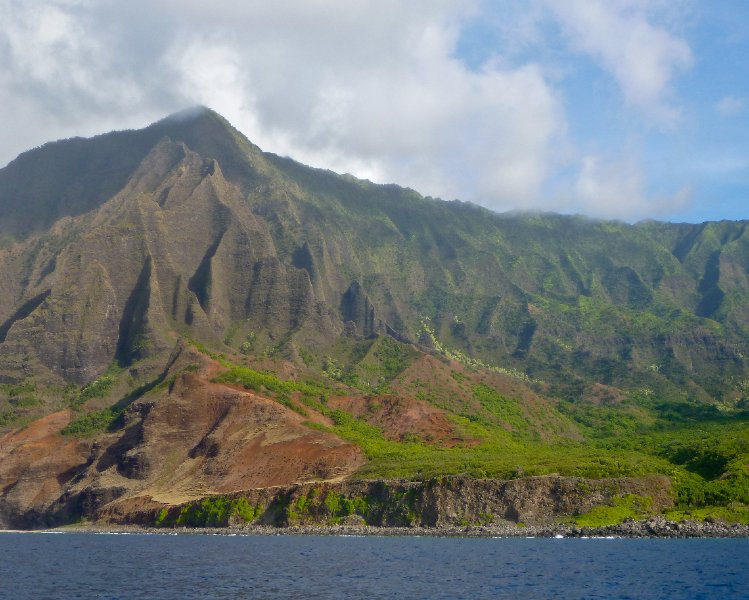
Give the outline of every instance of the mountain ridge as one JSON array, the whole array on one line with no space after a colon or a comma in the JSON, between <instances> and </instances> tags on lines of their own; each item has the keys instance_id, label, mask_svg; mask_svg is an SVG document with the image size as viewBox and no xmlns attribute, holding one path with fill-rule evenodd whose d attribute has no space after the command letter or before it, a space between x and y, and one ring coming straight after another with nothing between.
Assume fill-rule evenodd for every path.
<instances>
[{"instance_id":1,"label":"mountain ridge","mask_svg":"<svg viewBox=\"0 0 749 600\"><path fill-rule=\"evenodd\" d=\"M534 334L534 319L527 314L534 294L547 295L570 306L578 297L594 299L602 286L604 302L635 310L653 305L658 291L676 309L713 322L728 318L745 331L748 322L730 308L732 297L721 288L719 258L726 248L740 247L739 265L728 264L723 271L746 283L740 262L745 256L746 221L679 225L648 222L634 225L551 214L500 215L465 203L435 201L394 185L381 186L306 167L294 161L261 152L212 110L200 108L173 115L139 131L107 134L89 140L93 147L82 154L85 160L103 140L122 156L144 155L126 176L129 180L150 176L155 187L192 151L205 162L191 167L203 179L218 168L220 177L236 187L234 196L251 209L245 218L266 220L270 227L264 234L270 254L297 271L307 271L314 293L324 302L337 295L341 301L331 299L333 309L344 308L347 302L370 302L364 279L395 276L371 261L373 251L392 252L388 244L407 246L397 258L403 263L423 262L411 273L421 279L420 313L432 319L442 308L434 302L435 289L460 285L472 271L459 262L464 251L471 261L483 260L498 279L496 286L476 286L467 296L473 300L486 298L482 315L474 315L474 330L488 331L497 298L515 298L513 309L526 314L516 326L514 348L506 347L510 357L522 357ZM403 321L404 305L391 293L376 301L385 328L405 339L416 340L419 327L413 314L409 323ZM52 217L38 219L39 227L54 218L60 224L60 211L68 208L73 220L101 207L108 188L99 181L90 195L79 205L53 204ZM344 240L351 230L362 237L369 254L353 262L340 260L341 246L321 243L327 233L321 223ZM208 247L201 266L183 275L202 309L207 303L207 288L198 285L207 275L212 258ZM86 142L75 138L22 156L26 163L36 158L43 168L68 143L76 147ZM5 217L2 224L18 222L13 212L21 203L28 210L24 197L8 202L9 188L0 187ZM27 303L17 308L16 316L25 314L49 289L20 292ZM637 253L637 263L617 265L605 252ZM578 241L587 238L599 246L582 257ZM16 160L0 172L0 185L16 171ZM142 174L144 162L167 161L146 176ZM8 314L0 330L6 338L14 317ZM143 180L130 193L149 193L148 183ZM426 273L438 283L430 282L431 290L423 290ZM533 281L535 273L546 272L547 282ZM123 151L139 136L148 142L137 141L129 153ZM528 239L533 246L526 251L517 247ZM59 194L64 200L70 192L63 185ZM351 271L344 282L340 277L347 268ZM112 179L105 170L100 181ZM86 181L92 178L86 170L81 177ZM215 253L221 240L214 236ZM97 172L100 163L93 163L90 169ZM361 326L373 333L372 324ZM42 156L51 148L52 158ZM120 172L113 178L119 184Z\"/></svg>"},{"instance_id":2,"label":"mountain ridge","mask_svg":"<svg viewBox=\"0 0 749 600\"><path fill-rule=\"evenodd\" d=\"M550 214L498 214L473 204L428 199L409 189L342 176L261 151L216 113L200 107L139 130L58 142L29 151L0 171L0 332L0 428L24 448L23 425L55 413L49 448L67 448L55 477L74 473L58 492L77 498L137 498L175 492L166 484L175 468L183 475L180 501L251 485L228 466L235 452L268 481L279 483L261 452L253 459L236 439L256 440L316 439L325 451L284 476L314 479L334 472L413 477L466 471L506 476L519 472L612 476L664 473L682 466L666 447L640 454L623 440L628 436L650 448L664 428L703 423L741 429L749 399L749 221L672 224L651 221L635 224ZM685 466L677 493L739 485L745 473L737 465L724 483L696 480ZM16 513L34 488L21 469L6 486L17 490ZM235 416L253 413L263 424L250 434ZM9 465L23 459L21 450L8 450ZM66 440L80 435L93 441L72 447Z\"/></svg>"}]
</instances>

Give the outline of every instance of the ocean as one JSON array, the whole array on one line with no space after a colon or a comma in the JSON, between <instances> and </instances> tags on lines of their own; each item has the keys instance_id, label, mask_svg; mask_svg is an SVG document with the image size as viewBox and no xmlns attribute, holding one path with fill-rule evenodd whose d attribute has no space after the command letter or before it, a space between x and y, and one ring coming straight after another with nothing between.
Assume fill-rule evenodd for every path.
<instances>
[{"instance_id":1,"label":"ocean","mask_svg":"<svg viewBox=\"0 0 749 600\"><path fill-rule=\"evenodd\" d=\"M272 598L412 599L544 598L669 598L709 599L749 598L749 539L516 539L405 537L235 536L190 534L170 535L74 533L4 533L0 534L0 598L9 600L78 599L123 600L143 599Z\"/></svg>"}]
</instances>

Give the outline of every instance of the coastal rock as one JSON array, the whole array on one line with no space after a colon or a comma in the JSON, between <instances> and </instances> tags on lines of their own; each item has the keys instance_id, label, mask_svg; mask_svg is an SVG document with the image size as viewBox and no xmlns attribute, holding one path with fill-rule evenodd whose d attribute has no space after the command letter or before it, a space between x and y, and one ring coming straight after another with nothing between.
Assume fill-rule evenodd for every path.
<instances>
[{"instance_id":1,"label":"coastal rock","mask_svg":"<svg viewBox=\"0 0 749 600\"><path fill-rule=\"evenodd\" d=\"M638 478L589 479L557 476L544 476L507 480L448 477L424 481L386 480L326 482L256 489L206 498L207 502L227 503L242 501L259 511L252 516L255 523L274 526L361 524L377 527L405 527L438 528L483 526L492 527L516 527L518 523L542 526L556 526L558 519L584 513L596 506L607 503L627 494L648 495L655 510L672 507L668 478L655 476ZM143 512L127 512L117 500L89 517L119 524L154 524L158 519L165 525L181 525L180 515L204 501L198 500L171 506L160 505ZM227 513L223 525L227 524L231 514Z\"/></svg>"}]
</instances>

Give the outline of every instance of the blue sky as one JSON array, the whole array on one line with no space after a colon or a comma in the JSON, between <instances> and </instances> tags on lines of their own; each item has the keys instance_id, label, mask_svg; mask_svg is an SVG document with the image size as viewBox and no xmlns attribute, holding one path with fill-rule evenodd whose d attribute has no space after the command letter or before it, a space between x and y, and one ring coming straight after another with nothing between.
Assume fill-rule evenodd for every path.
<instances>
[{"instance_id":1,"label":"blue sky","mask_svg":"<svg viewBox=\"0 0 749 600\"><path fill-rule=\"evenodd\" d=\"M659 198L678 198L681 190L684 200L658 216L672 220L698 221L720 219L745 219L749 216L749 2L725 0L699 3L675 3L664 10L656 3L631 3L630 14L638 12L635 7L651 5L649 23L668 32L687 46L692 57L677 72L670 87L662 92L676 116L663 120L650 112L647 105L632 105L614 74L593 53L575 50L562 26L543 11L533 17L527 18L527 2L482 2L480 13L464 26L455 55L477 71L496 54L516 64L538 62L560 71L557 85L564 103L570 139L581 152L607 156L614 161L635 160L645 182L645 193L656 205ZM511 29L520 14L526 14L526 29L519 35ZM563 171L557 177L575 176Z\"/></svg>"},{"instance_id":2,"label":"blue sky","mask_svg":"<svg viewBox=\"0 0 749 600\"><path fill-rule=\"evenodd\" d=\"M543 210L633 221L649 218L682 221L749 218L749 2L737 0L461 0L288 0L271 3L258 0L132 0L126 4L107 0L0 0L0 102L5 107L0 116L0 165L23 151L52 139L141 126L188 106L202 103L222 113L260 147L310 164L382 182L396 182L432 196L469 200L497 210Z\"/></svg>"}]
</instances>

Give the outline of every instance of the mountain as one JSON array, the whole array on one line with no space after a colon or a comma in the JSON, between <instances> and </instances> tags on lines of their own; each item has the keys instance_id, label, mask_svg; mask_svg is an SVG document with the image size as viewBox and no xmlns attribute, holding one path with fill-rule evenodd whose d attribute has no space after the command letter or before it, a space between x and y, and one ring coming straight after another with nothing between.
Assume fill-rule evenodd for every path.
<instances>
[{"instance_id":1,"label":"mountain","mask_svg":"<svg viewBox=\"0 0 749 600\"><path fill-rule=\"evenodd\" d=\"M744 445L749 388L749 221L690 224L647 222L634 225L551 214L498 214L471 204L436 200L394 185L381 185L317 169L259 150L217 113L199 107L167 118L141 130L54 142L23 154L0 171L0 420L3 426L0 512L7 522L38 523L147 501L170 506L207 495L296 482L369 476L416 477L465 472L503 477L554 472L592 476L670 474L680 502L749 502ZM695 447L695 424L706 434Z\"/></svg>"}]
</instances>

